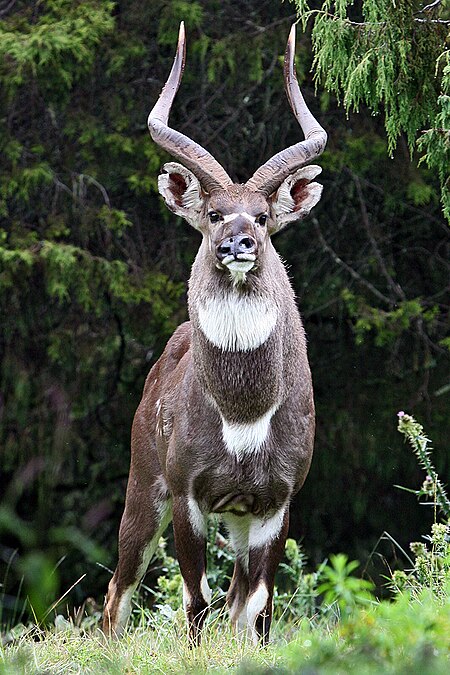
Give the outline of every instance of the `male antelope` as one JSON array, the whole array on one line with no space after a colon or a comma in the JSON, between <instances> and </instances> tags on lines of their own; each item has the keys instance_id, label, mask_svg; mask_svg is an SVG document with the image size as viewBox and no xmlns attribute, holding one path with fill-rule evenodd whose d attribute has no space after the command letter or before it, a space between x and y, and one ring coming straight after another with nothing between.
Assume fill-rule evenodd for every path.
<instances>
[{"instance_id":1,"label":"male antelope","mask_svg":"<svg viewBox=\"0 0 450 675\"><path fill-rule=\"evenodd\" d=\"M304 217L320 199L322 186L312 181L322 170L317 166L303 166L323 151L327 135L308 110L298 86L294 68L295 26L291 30L286 51L284 71L287 96L306 139L280 152L260 167L245 184L234 184L220 164L198 144L167 125L172 103L180 83L185 62L185 34L181 23L176 57L167 82L147 121L154 141L185 164L167 163L159 180L159 190L169 209L184 218L204 236L189 281L189 320L177 329L148 376L132 429L131 464L124 512L119 533L119 561L105 600L104 632L120 636L129 615L132 594L143 577L160 537L172 518L176 549L184 584L183 599L192 642L197 642L211 596L205 573L205 542L207 514L221 514L237 557L227 600L232 622L238 631L246 629L255 641L267 641L271 622L274 575L283 553L288 527L290 498L302 487L310 466L315 428L313 393L304 332L287 273L269 237L289 223Z\"/></svg>"}]
</instances>

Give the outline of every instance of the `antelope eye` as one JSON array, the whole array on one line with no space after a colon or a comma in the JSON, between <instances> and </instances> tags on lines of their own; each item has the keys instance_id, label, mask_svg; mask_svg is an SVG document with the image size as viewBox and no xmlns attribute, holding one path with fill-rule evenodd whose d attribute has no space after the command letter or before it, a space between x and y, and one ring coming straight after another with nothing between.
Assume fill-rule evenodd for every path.
<instances>
[{"instance_id":1,"label":"antelope eye","mask_svg":"<svg viewBox=\"0 0 450 675\"><path fill-rule=\"evenodd\" d=\"M213 211L210 211L208 215L211 223L216 223L221 219L221 215L217 212Z\"/></svg>"},{"instance_id":2,"label":"antelope eye","mask_svg":"<svg viewBox=\"0 0 450 675\"><path fill-rule=\"evenodd\" d=\"M261 215L257 217L256 221L260 226L264 226L267 224L267 220L268 218L267 214L261 214Z\"/></svg>"}]
</instances>

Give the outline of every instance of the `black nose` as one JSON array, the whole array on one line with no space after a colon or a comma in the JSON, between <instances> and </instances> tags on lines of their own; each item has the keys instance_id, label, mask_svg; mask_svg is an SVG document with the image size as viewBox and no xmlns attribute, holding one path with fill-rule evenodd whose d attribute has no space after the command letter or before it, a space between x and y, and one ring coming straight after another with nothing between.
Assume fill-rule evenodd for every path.
<instances>
[{"instance_id":1,"label":"black nose","mask_svg":"<svg viewBox=\"0 0 450 675\"><path fill-rule=\"evenodd\" d=\"M216 248L217 259L222 260L228 256L232 256L236 259L238 259L239 255L246 254L256 254L257 244L255 239L247 234L240 234L224 239Z\"/></svg>"}]
</instances>

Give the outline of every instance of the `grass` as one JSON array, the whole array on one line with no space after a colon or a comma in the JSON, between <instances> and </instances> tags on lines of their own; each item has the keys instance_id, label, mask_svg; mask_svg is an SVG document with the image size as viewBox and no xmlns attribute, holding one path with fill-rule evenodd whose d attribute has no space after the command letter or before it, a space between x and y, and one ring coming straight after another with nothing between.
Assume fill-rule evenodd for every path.
<instances>
[{"instance_id":1,"label":"grass","mask_svg":"<svg viewBox=\"0 0 450 675\"><path fill-rule=\"evenodd\" d=\"M238 669L242 663L253 661L258 667L273 667L278 659L276 642L262 651L247 641L239 641L232 634L227 622L221 619L214 621L204 633L202 645L196 649L190 649L187 640L183 614L180 609L170 621L154 615L148 624L144 622L133 630L129 630L121 641L105 641L100 631L96 630L89 634L79 635L72 627L62 632L48 631L44 633L25 636L12 645L3 649L3 664L0 658L0 674L25 673L109 673L184 673L229 672Z\"/></svg>"},{"instance_id":2,"label":"grass","mask_svg":"<svg viewBox=\"0 0 450 675\"><path fill-rule=\"evenodd\" d=\"M422 675L438 675L450 672L450 590L444 603L428 590L416 597L404 592L395 599L355 610L340 621L320 621L303 619L297 625L276 623L271 644L264 648L255 647L248 640L240 640L232 635L228 622L223 614L213 619L205 630L202 646L194 650L188 647L183 614L179 609L169 621L155 613L150 617L143 611L141 623L120 641L105 641L98 630L83 634L67 622L63 630L35 631L0 649L0 671L1 675L79 673L161 674L184 673L237 673L241 675L277 673L283 675L298 673L313 675L317 673L332 674L356 673L360 675L376 673L404 673Z\"/></svg>"}]
</instances>

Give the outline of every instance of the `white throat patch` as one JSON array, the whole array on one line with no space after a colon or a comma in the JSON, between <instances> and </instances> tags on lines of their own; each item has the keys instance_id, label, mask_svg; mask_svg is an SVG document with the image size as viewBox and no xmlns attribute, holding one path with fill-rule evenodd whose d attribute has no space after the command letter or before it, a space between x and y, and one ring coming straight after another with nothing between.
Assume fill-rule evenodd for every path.
<instances>
[{"instance_id":1,"label":"white throat patch","mask_svg":"<svg viewBox=\"0 0 450 675\"><path fill-rule=\"evenodd\" d=\"M225 297L212 298L203 303L199 303L198 314L200 327L204 334L211 343L225 351L247 351L255 349L264 343L269 337L277 322L277 311L276 306L260 298L240 297L233 293L223 296Z\"/></svg>"}]
</instances>

